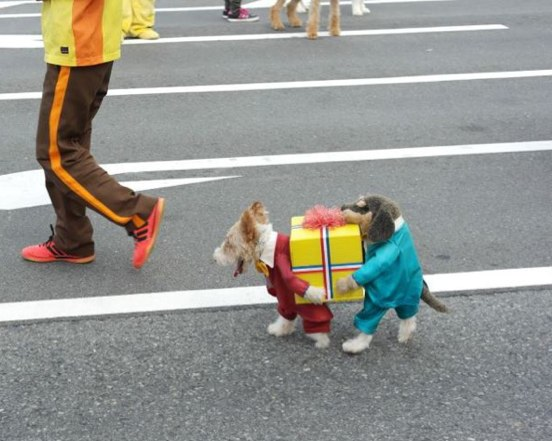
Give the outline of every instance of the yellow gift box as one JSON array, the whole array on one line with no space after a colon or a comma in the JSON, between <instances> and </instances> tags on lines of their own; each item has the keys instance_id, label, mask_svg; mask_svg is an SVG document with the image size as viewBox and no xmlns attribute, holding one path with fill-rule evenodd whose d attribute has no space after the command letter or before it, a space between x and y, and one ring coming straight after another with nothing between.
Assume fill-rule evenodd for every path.
<instances>
[{"instance_id":1,"label":"yellow gift box","mask_svg":"<svg viewBox=\"0 0 552 441\"><path fill-rule=\"evenodd\" d=\"M291 223L290 248L292 270L295 275L314 286L324 288L327 294L327 301L334 302L358 301L364 299L364 292L362 288L343 294L337 293L335 287L336 281L351 274L361 267L363 263L363 247L358 225L352 224L347 224L341 227L324 227L316 229L307 229L302 227L303 216L292 217ZM297 304L305 304L310 303L302 297L296 294L295 298Z\"/></svg>"}]
</instances>

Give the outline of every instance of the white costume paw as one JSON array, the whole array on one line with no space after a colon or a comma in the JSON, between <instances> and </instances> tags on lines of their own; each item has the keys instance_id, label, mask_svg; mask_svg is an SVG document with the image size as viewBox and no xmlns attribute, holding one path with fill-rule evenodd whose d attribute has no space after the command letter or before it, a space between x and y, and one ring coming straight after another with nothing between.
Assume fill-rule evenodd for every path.
<instances>
[{"instance_id":1,"label":"white costume paw","mask_svg":"<svg viewBox=\"0 0 552 441\"><path fill-rule=\"evenodd\" d=\"M295 322L292 320L288 320L279 315L275 322L271 323L267 328L267 332L272 335L279 337L288 335L294 332L295 328Z\"/></svg>"},{"instance_id":2,"label":"white costume paw","mask_svg":"<svg viewBox=\"0 0 552 441\"><path fill-rule=\"evenodd\" d=\"M401 320L399 330L398 336L398 340L400 343L404 343L408 341L411 337L416 328L416 319L417 318L413 317L405 320Z\"/></svg>"},{"instance_id":3,"label":"white costume paw","mask_svg":"<svg viewBox=\"0 0 552 441\"><path fill-rule=\"evenodd\" d=\"M338 279L336 282L336 289L338 293L346 293L353 290L357 289L359 286L353 278L352 276L349 276Z\"/></svg>"},{"instance_id":4,"label":"white costume paw","mask_svg":"<svg viewBox=\"0 0 552 441\"><path fill-rule=\"evenodd\" d=\"M363 0L352 0L352 15L357 16L361 16L365 13L369 13L370 11L365 5Z\"/></svg>"},{"instance_id":5,"label":"white costume paw","mask_svg":"<svg viewBox=\"0 0 552 441\"><path fill-rule=\"evenodd\" d=\"M298 13L305 13L307 12L310 5L310 1L306 0L302 0L297 4L296 11Z\"/></svg>"},{"instance_id":6,"label":"white costume paw","mask_svg":"<svg viewBox=\"0 0 552 441\"><path fill-rule=\"evenodd\" d=\"M361 333L355 337L344 342L342 346L343 350L348 353L356 354L361 352L368 348L372 339L372 335Z\"/></svg>"},{"instance_id":7,"label":"white costume paw","mask_svg":"<svg viewBox=\"0 0 552 441\"><path fill-rule=\"evenodd\" d=\"M328 334L329 333L314 333L310 334L306 334L307 336L315 341L315 347L318 348L322 349L327 348L330 344L330 340Z\"/></svg>"},{"instance_id":8,"label":"white costume paw","mask_svg":"<svg viewBox=\"0 0 552 441\"><path fill-rule=\"evenodd\" d=\"M304 295L304 298L310 302L314 304L320 305L323 304L326 299L326 294L324 290L324 289L318 287L310 286L309 286Z\"/></svg>"}]
</instances>

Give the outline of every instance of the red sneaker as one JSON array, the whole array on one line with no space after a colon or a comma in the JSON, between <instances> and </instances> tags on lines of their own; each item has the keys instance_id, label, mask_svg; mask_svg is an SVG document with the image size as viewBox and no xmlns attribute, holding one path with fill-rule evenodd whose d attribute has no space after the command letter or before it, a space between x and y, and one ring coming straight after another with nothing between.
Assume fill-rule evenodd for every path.
<instances>
[{"instance_id":1,"label":"red sneaker","mask_svg":"<svg viewBox=\"0 0 552 441\"><path fill-rule=\"evenodd\" d=\"M159 198L144 226L136 229L130 234L134 237L135 245L133 257L133 266L138 269L142 267L147 261L150 254L153 249L158 234L159 228L163 215L165 202L164 198Z\"/></svg>"},{"instance_id":2,"label":"red sneaker","mask_svg":"<svg viewBox=\"0 0 552 441\"><path fill-rule=\"evenodd\" d=\"M84 264L92 262L95 258L94 254L84 257L71 255L57 248L53 240L54 234L52 226L52 234L45 243L25 247L21 252L23 259L34 262L43 263L56 262L60 261L77 264Z\"/></svg>"}]
</instances>

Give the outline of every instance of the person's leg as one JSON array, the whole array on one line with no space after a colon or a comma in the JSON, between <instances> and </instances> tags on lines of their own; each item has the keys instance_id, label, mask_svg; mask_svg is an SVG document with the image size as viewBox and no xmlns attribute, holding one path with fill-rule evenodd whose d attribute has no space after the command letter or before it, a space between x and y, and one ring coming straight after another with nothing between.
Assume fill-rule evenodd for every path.
<instances>
[{"instance_id":1,"label":"person's leg","mask_svg":"<svg viewBox=\"0 0 552 441\"><path fill-rule=\"evenodd\" d=\"M37 160L56 183L57 187L67 196L74 198L118 225L122 225L130 232L144 225L156 202L154 198L139 194L121 185L97 164L89 149L90 123L107 91L111 70L112 62L96 66L82 67L48 67L55 77L55 90L47 122L49 131L41 130L41 134L48 133L48 136L37 139Z\"/></svg>"},{"instance_id":2,"label":"person's leg","mask_svg":"<svg viewBox=\"0 0 552 441\"><path fill-rule=\"evenodd\" d=\"M68 197L65 191L61 191L55 183L56 179L52 172L45 170L45 185L56 215L56 221L49 247L56 256L60 256L64 254L80 258L89 257L93 260L94 250L94 244L92 238L93 228L85 213L86 207L81 201ZM49 124L59 69L55 66L48 64L43 86L43 95L40 107L36 138L37 158L42 155L48 150L49 142ZM38 254L31 249L23 255L31 260L40 261L41 254L44 254L44 249L34 249ZM90 131L87 136L83 136L83 146L89 149L90 141ZM47 254L41 257L47 257Z\"/></svg>"},{"instance_id":3,"label":"person's leg","mask_svg":"<svg viewBox=\"0 0 552 441\"><path fill-rule=\"evenodd\" d=\"M129 32L131 36L143 39L159 39L159 34L153 30L155 19L155 0L132 0L132 22Z\"/></svg>"},{"instance_id":4,"label":"person's leg","mask_svg":"<svg viewBox=\"0 0 552 441\"><path fill-rule=\"evenodd\" d=\"M46 187L56 214L56 225L53 240L58 248L70 254L78 256L90 256L94 254L94 244L92 240L93 229L90 221L86 214L86 205L79 200L68 196L55 185L55 176L50 172L46 172ZM101 106L102 101L107 92L107 83L100 87L90 106L89 115L80 142L83 149L90 151L92 124L92 120ZM43 138L49 127L49 116L52 104L50 98L41 102L41 108L45 110L40 112L37 138L42 137L36 144L43 146L46 142ZM46 87L51 91L57 77L54 71L47 75L47 80L50 84ZM48 97L54 96L48 93Z\"/></svg>"},{"instance_id":5,"label":"person's leg","mask_svg":"<svg viewBox=\"0 0 552 441\"><path fill-rule=\"evenodd\" d=\"M135 193L130 189L122 186L98 165L90 152L90 140L91 122L107 92L112 66L112 62L96 66L70 68L49 65L46 76L43 103L40 114L37 141L37 159L44 169L50 186L55 185L57 191L80 204L93 209L111 221L126 228L130 234L147 225L148 221L155 214L160 200L162 213L162 200ZM57 236L67 234L59 240L61 244L67 238L78 237L81 242L89 241L91 237L86 237L78 224L73 224L70 218L63 218L67 210L60 209L56 214L62 218L57 222L65 226L56 231ZM76 217L82 216L82 212L77 212Z\"/></svg>"},{"instance_id":6,"label":"person's leg","mask_svg":"<svg viewBox=\"0 0 552 441\"><path fill-rule=\"evenodd\" d=\"M228 15L235 15L239 14L239 11L241 7L241 0L227 0L228 8L230 14Z\"/></svg>"},{"instance_id":7,"label":"person's leg","mask_svg":"<svg viewBox=\"0 0 552 441\"><path fill-rule=\"evenodd\" d=\"M122 32L123 36L131 36L130 32L132 24L132 0L122 0Z\"/></svg>"}]
</instances>

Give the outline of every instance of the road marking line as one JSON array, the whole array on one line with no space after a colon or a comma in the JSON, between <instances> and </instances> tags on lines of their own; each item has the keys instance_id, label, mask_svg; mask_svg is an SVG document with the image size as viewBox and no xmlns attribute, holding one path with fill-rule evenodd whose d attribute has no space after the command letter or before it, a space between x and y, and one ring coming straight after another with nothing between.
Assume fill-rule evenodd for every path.
<instances>
[{"instance_id":1,"label":"road marking line","mask_svg":"<svg viewBox=\"0 0 552 441\"><path fill-rule=\"evenodd\" d=\"M26 0L22 1L8 1L0 2L0 9L17 6L28 4L37 4L36 0Z\"/></svg>"},{"instance_id":2,"label":"road marking line","mask_svg":"<svg viewBox=\"0 0 552 441\"><path fill-rule=\"evenodd\" d=\"M275 299L267 293L264 286L167 292L65 299L32 301L8 303L0 303L0 323L52 319L113 315L151 312L202 309L268 304L275 303ZM510 269L444 274L426 275L425 279L434 293L522 288L552 285L552 267Z\"/></svg>"},{"instance_id":3,"label":"road marking line","mask_svg":"<svg viewBox=\"0 0 552 441\"><path fill-rule=\"evenodd\" d=\"M0 210L7 210L27 208L52 204L44 184L43 170L35 170L30 172L23 172L16 177L7 175L0 175L0 183L8 185L0 188ZM199 184L221 180L238 178L242 176L221 176L217 177L177 178L167 179L124 181L119 183L123 186L130 188L136 191L141 191L195 184ZM7 188L12 185L16 187Z\"/></svg>"},{"instance_id":4,"label":"road marking line","mask_svg":"<svg viewBox=\"0 0 552 441\"><path fill-rule=\"evenodd\" d=\"M546 151L552 150L552 141L540 141L446 146L350 151L343 151L297 154L201 159L173 161L161 161L109 164L102 164L102 168L112 175L128 173L199 170L290 165L296 165L400 159L508 153L520 153ZM43 170L31 170L3 175L0 175L0 210L10 210L33 207L50 203L44 187ZM240 176L224 176L213 178L173 179L153 181L137 181L122 184L140 190L170 187L192 183L234 178Z\"/></svg>"},{"instance_id":5,"label":"road marking line","mask_svg":"<svg viewBox=\"0 0 552 441\"><path fill-rule=\"evenodd\" d=\"M186 37L161 38L156 40L148 40L132 39L124 41L124 45L134 45L178 43L212 42L235 41L278 40L285 39L305 39L305 32L296 32L292 33L277 33L255 34L229 35L200 36ZM435 27L405 28L389 29L377 29L342 31L340 37L371 36L438 33L451 32L466 32L500 30L506 30L509 28L500 24L490 24L488 25L445 26ZM325 37L330 37L329 31L321 31L318 36Z\"/></svg>"},{"instance_id":6,"label":"road marking line","mask_svg":"<svg viewBox=\"0 0 552 441\"><path fill-rule=\"evenodd\" d=\"M219 158L173 161L159 161L132 163L108 164L103 166L108 173L114 174L141 172L235 168L312 164L400 159L488 154L548 151L552 150L552 139L543 141L459 145L424 147L417 147L390 149L383 149L292 154ZM4 176L0 176L1 183ZM15 187L11 183L8 187Z\"/></svg>"},{"instance_id":7,"label":"road marking line","mask_svg":"<svg viewBox=\"0 0 552 441\"><path fill-rule=\"evenodd\" d=\"M306 81L255 83L231 84L223 84L196 86L155 87L147 88L117 89L109 89L108 96L151 95L195 93L210 93L254 91L264 90L265 91L295 89L344 87L376 86L410 84L488 80L514 79L548 77L552 76L552 69L545 70L515 71L448 74L374 78ZM40 99L42 92L22 92L20 93L0 93L0 101L15 100Z\"/></svg>"},{"instance_id":8,"label":"road marking line","mask_svg":"<svg viewBox=\"0 0 552 441\"><path fill-rule=\"evenodd\" d=\"M129 39L124 40L123 45L138 45L180 43L215 42L239 41L279 40L284 39L305 39L305 32L283 33L272 32L263 34L244 34L201 36L161 38L156 40ZM434 27L403 28L389 29L377 29L342 31L340 37L371 36L397 35L408 34L420 34L454 32L465 32L484 31L505 30L510 29L502 24L489 24L483 25L444 26ZM43 41L41 35L15 34L8 35L0 35L0 48L9 49L32 49L43 48ZM322 31L318 34L323 37L328 37L330 32Z\"/></svg>"}]
</instances>

